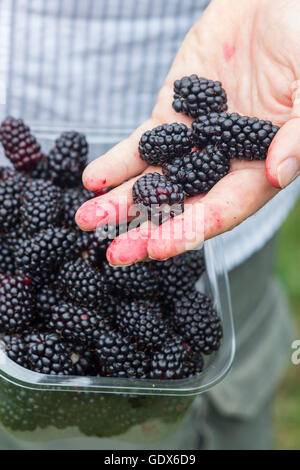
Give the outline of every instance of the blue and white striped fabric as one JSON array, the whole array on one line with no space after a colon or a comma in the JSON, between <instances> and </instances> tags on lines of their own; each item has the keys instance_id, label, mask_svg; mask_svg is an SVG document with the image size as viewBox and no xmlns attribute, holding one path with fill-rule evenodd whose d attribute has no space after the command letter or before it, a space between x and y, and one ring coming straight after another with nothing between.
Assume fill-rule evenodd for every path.
<instances>
[{"instance_id":1,"label":"blue and white striped fabric","mask_svg":"<svg viewBox=\"0 0 300 470\"><path fill-rule=\"evenodd\" d=\"M210 0L0 0L0 119L9 114L23 118L40 138L46 149L60 132L67 129L75 129L86 133L90 144L92 156L98 156L131 132L139 124L149 117L157 95L179 46L188 30L201 15ZM297 182L278 196L261 211L233 231L222 236L227 244L226 259L229 268L239 264L267 241L272 236L288 213L298 194L299 186Z\"/></svg>"}]
</instances>

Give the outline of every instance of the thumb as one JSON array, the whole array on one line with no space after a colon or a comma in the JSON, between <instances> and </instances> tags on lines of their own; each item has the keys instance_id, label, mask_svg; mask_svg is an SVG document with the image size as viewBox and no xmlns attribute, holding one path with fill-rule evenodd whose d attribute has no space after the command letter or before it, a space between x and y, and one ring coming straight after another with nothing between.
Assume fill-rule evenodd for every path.
<instances>
[{"instance_id":1,"label":"thumb","mask_svg":"<svg viewBox=\"0 0 300 470\"><path fill-rule=\"evenodd\" d=\"M277 188L285 188L300 175L300 117L295 117L286 122L282 128L277 133L270 147L266 162L266 174L270 183Z\"/></svg>"}]
</instances>

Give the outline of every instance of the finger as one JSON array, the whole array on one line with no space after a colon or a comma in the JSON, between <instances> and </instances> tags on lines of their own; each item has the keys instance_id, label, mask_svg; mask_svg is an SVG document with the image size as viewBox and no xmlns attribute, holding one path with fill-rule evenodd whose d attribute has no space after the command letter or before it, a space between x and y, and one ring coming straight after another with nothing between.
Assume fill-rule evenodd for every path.
<instances>
[{"instance_id":1,"label":"finger","mask_svg":"<svg viewBox=\"0 0 300 470\"><path fill-rule=\"evenodd\" d=\"M103 195L86 201L78 210L75 217L75 221L80 228L87 231L96 229L98 227L106 224L115 225L132 219L137 216L139 211L134 209L134 203L132 193L132 189L134 184L143 174L157 172L161 173L161 168L155 167L147 167L145 171L140 175L115 188Z\"/></svg>"},{"instance_id":2,"label":"finger","mask_svg":"<svg viewBox=\"0 0 300 470\"><path fill-rule=\"evenodd\" d=\"M112 266L127 266L146 259L148 255L147 250L148 243L151 233L151 222L146 222L140 227L134 229L120 235L112 241L107 250L106 255L107 259Z\"/></svg>"},{"instance_id":3,"label":"finger","mask_svg":"<svg viewBox=\"0 0 300 470\"><path fill-rule=\"evenodd\" d=\"M140 137L147 129L150 129L156 125L153 120L147 121L135 131L132 135L115 146L102 156L91 162L86 168L83 173L82 180L86 188L93 191L98 190L104 187L112 186L116 186L133 176L134 176L140 173L146 168L147 164L140 158L138 150L138 145Z\"/></svg>"},{"instance_id":4,"label":"finger","mask_svg":"<svg viewBox=\"0 0 300 470\"><path fill-rule=\"evenodd\" d=\"M151 234L148 245L148 254L150 258L160 260L166 259L188 250L196 248L199 244L205 240L232 229L254 213L279 191L269 184L264 171L264 162L255 163L254 168L233 171L216 184L205 197L199 200L195 197L191 205L196 207L185 210L184 214L168 221Z\"/></svg>"},{"instance_id":5,"label":"finger","mask_svg":"<svg viewBox=\"0 0 300 470\"><path fill-rule=\"evenodd\" d=\"M270 184L277 188L284 188L287 186L299 176L300 172L300 117L295 117L287 122L278 132L273 140L268 153L266 164L266 174Z\"/></svg>"}]
</instances>

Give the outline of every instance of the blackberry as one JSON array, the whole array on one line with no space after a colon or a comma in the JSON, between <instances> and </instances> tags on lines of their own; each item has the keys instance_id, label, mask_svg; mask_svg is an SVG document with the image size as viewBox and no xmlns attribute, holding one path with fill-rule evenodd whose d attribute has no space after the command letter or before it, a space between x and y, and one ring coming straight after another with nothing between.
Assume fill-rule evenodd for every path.
<instances>
[{"instance_id":1,"label":"blackberry","mask_svg":"<svg viewBox=\"0 0 300 470\"><path fill-rule=\"evenodd\" d=\"M191 150L193 146L192 131L184 124L175 123L171 124L163 124L151 130L146 131L142 136L139 143L139 149L140 157L150 165L161 166L163 162L172 161L175 157L180 157Z\"/></svg>"},{"instance_id":2,"label":"blackberry","mask_svg":"<svg viewBox=\"0 0 300 470\"><path fill-rule=\"evenodd\" d=\"M3 145L6 157L10 160L18 171L26 171L38 162L43 156L40 145L37 141L35 137L31 134L30 129L21 119L16 119L12 117L7 117L2 123L0 129L0 136L2 144Z\"/></svg>"},{"instance_id":3,"label":"blackberry","mask_svg":"<svg viewBox=\"0 0 300 470\"><path fill-rule=\"evenodd\" d=\"M20 199L23 188L27 181L25 177L21 173L5 168L1 168L0 171L0 232L6 232L13 228L17 224L19 219L20 209Z\"/></svg>"},{"instance_id":4,"label":"blackberry","mask_svg":"<svg viewBox=\"0 0 300 470\"><path fill-rule=\"evenodd\" d=\"M11 333L15 333L20 332L31 324L35 317L34 315L35 301L33 288L30 279L24 276L7 276L0 279L0 331Z\"/></svg>"},{"instance_id":5,"label":"blackberry","mask_svg":"<svg viewBox=\"0 0 300 470\"><path fill-rule=\"evenodd\" d=\"M58 266L74 255L77 237L75 233L66 229L54 228L48 228L47 230L39 232L29 239L25 240L23 244L19 248L16 254L16 267L20 269L30 276L36 283L40 283L44 279L48 279L50 274L57 270Z\"/></svg>"},{"instance_id":6,"label":"blackberry","mask_svg":"<svg viewBox=\"0 0 300 470\"><path fill-rule=\"evenodd\" d=\"M4 275L13 276L15 273L15 268L14 255L12 251L7 244L6 245L5 239L0 238L0 275Z\"/></svg>"},{"instance_id":7,"label":"blackberry","mask_svg":"<svg viewBox=\"0 0 300 470\"><path fill-rule=\"evenodd\" d=\"M222 87L221 82L199 77L196 74L174 81L174 100L172 105L176 112L183 113L193 118L205 115L211 112L215 112L219 113L228 109L227 102L227 96L225 91Z\"/></svg>"},{"instance_id":8,"label":"blackberry","mask_svg":"<svg viewBox=\"0 0 300 470\"><path fill-rule=\"evenodd\" d=\"M203 250L193 250L176 256L165 261L155 262L156 267L160 281L160 293L161 297L167 305L169 310L172 306L172 302L191 289L205 270L205 266Z\"/></svg>"},{"instance_id":9,"label":"blackberry","mask_svg":"<svg viewBox=\"0 0 300 470\"><path fill-rule=\"evenodd\" d=\"M66 340L79 342L85 344L91 344L92 340L97 337L96 330L102 331L103 327L108 324L102 313L99 311L94 311L89 308L83 307L78 307L70 303L61 303L52 308L52 316L49 325L50 329L51 329L62 338Z\"/></svg>"},{"instance_id":10,"label":"blackberry","mask_svg":"<svg viewBox=\"0 0 300 470\"><path fill-rule=\"evenodd\" d=\"M21 224L27 234L32 234L41 230L46 229L50 226L57 223L62 209L62 194L61 190L50 182L42 179L37 179L28 182L23 192L22 201L20 211L20 216Z\"/></svg>"},{"instance_id":11,"label":"blackberry","mask_svg":"<svg viewBox=\"0 0 300 470\"><path fill-rule=\"evenodd\" d=\"M163 173L174 183L179 183L183 188L188 197L207 192L222 178L228 174L230 167L229 160L226 153L216 148L212 145L208 145L205 150L202 151L198 150L186 155L181 159L176 159L172 162L163 165Z\"/></svg>"},{"instance_id":12,"label":"blackberry","mask_svg":"<svg viewBox=\"0 0 300 470\"><path fill-rule=\"evenodd\" d=\"M49 324L52 317L52 309L61 301L65 300L65 295L59 291L57 283L57 279L55 282L48 281L37 289L36 296L36 312L40 328L43 324L43 329L48 328Z\"/></svg>"},{"instance_id":13,"label":"blackberry","mask_svg":"<svg viewBox=\"0 0 300 470\"><path fill-rule=\"evenodd\" d=\"M73 187L80 184L82 171L83 171L87 163L88 145L85 136L75 131L69 131L61 134L59 138L55 140L55 144L48 156L48 167L50 179L53 179L54 183L62 187Z\"/></svg>"},{"instance_id":14,"label":"blackberry","mask_svg":"<svg viewBox=\"0 0 300 470\"><path fill-rule=\"evenodd\" d=\"M219 349L223 333L221 321L214 308L210 298L194 290L177 299L175 306L175 312L172 317L172 322L177 332L182 335L187 344L196 352L201 352L205 354L210 354Z\"/></svg>"},{"instance_id":15,"label":"blackberry","mask_svg":"<svg viewBox=\"0 0 300 470\"><path fill-rule=\"evenodd\" d=\"M196 145L202 148L210 144L217 144L219 149L225 151L230 158L236 158L250 160L262 160L266 159L269 147L279 128L268 121L261 120L255 117L251 118L246 116L242 116L236 113L231 114L223 112L219 114L213 113L206 116L200 116L192 125Z\"/></svg>"},{"instance_id":16,"label":"blackberry","mask_svg":"<svg viewBox=\"0 0 300 470\"><path fill-rule=\"evenodd\" d=\"M44 374L57 375L72 375L74 368L74 362L78 361L78 357L72 358L72 349L70 345L62 342L59 336L55 334L41 334L32 336L28 341L28 363L30 370Z\"/></svg>"},{"instance_id":17,"label":"blackberry","mask_svg":"<svg viewBox=\"0 0 300 470\"><path fill-rule=\"evenodd\" d=\"M104 277L98 268L90 265L83 259L77 259L74 261L69 261L62 266L58 275L58 279L59 289L66 294L69 300L81 306L96 307L100 307L104 304L109 288L106 283Z\"/></svg>"},{"instance_id":18,"label":"blackberry","mask_svg":"<svg viewBox=\"0 0 300 470\"><path fill-rule=\"evenodd\" d=\"M140 208L142 215L146 212L148 219L156 224L160 224L180 214L184 211L184 193L182 187L178 184L170 181L165 176L155 172L156 173L148 173L137 180L133 187L133 197L134 203Z\"/></svg>"},{"instance_id":19,"label":"blackberry","mask_svg":"<svg viewBox=\"0 0 300 470\"><path fill-rule=\"evenodd\" d=\"M186 366L189 358L189 350L186 346L182 338L178 335L171 336L166 343L161 347L159 351L154 352L151 359L149 377L152 379L179 379L184 378L187 370Z\"/></svg>"},{"instance_id":20,"label":"blackberry","mask_svg":"<svg viewBox=\"0 0 300 470\"><path fill-rule=\"evenodd\" d=\"M104 261L103 266L103 270L105 281L112 289L114 293L122 298L125 296L136 298L154 297L159 295L159 281L156 275L153 267L153 263L147 262L136 263L130 266L115 267L108 264L108 262Z\"/></svg>"},{"instance_id":21,"label":"blackberry","mask_svg":"<svg viewBox=\"0 0 300 470\"><path fill-rule=\"evenodd\" d=\"M162 346L170 334L166 320L163 317L161 307L159 303L150 302L146 300L135 300L130 302L121 301L117 308L117 314L116 321L119 329L127 336L135 341L141 346L151 350L156 348Z\"/></svg>"},{"instance_id":22,"label":"blackberry","mask_svg":"<svg viewBox=\"0 0 300 470\"><path fill-rule=\"evenodd\" d=\"M129 378L145 378L149 367L149 360L145 353L137 349L136 345L130 342L130 340L117 331L106 329L100 336L96 344L95 349L98 359L99 369L102 376L120 377Z\"/></svg>"}]
</instances>

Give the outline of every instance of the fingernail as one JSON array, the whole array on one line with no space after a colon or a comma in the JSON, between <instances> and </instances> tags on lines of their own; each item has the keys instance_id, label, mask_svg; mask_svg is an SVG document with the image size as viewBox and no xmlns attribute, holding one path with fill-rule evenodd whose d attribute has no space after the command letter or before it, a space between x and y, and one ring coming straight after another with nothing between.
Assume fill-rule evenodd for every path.
<instances>
[{"instance_id":1,"label":"fingernail","mask_svg":"<svg viewBox=\"0 0 300 470\"><path fill-rule=\"evenodd\" d=\"M291 157L287 159L282 163L281 163L277 169L277 177L281 188L284 188L290 184L300 173L300 167L297 159L293 157Z\"/></svg>"}]
</instances>

